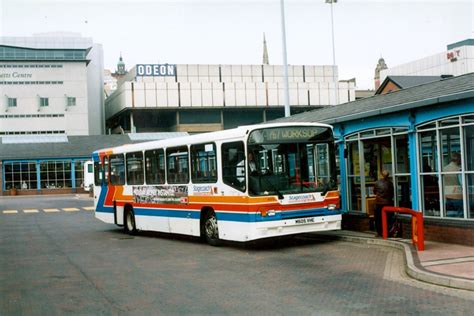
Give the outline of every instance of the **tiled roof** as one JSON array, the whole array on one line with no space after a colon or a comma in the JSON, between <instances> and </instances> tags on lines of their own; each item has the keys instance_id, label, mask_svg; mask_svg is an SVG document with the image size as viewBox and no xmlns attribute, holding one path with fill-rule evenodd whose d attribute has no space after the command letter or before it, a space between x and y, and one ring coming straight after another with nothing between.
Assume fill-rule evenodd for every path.
<instances>
[{"instance_id":1,"label":"tiled roof","mask_svg":"<svg viewBox=\"0 0 474 316\"><path fill-rule=\"evenodd\" d=\"M387 78L391 79L396 84L403 89L404 89L436 81L438 81L442 80L442 76L388 76Z\"/></svg>"},{"instance_id":2,"label":"tiled roof","mask_svg":"<svg viewBox=\"0 0 474 316\"><path fill-rule=\"evenodd\" d=\"M294 115L287 118L282 118L272 122L318 122L331 124L366 117L374 116L386 113L391 113L408 109L426 106L439 103L452 101L469 98L474 98L474 73L470 73L461 76L448 78L438 81L420 85L381 95L377 95L338 105L327 107Z\"/></svg>"}]
</instances>

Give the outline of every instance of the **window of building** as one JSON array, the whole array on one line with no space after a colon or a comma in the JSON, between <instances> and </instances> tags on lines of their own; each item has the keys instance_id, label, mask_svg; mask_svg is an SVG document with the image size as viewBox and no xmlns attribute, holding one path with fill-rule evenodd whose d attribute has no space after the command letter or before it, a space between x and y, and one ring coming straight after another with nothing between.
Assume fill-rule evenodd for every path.
<instances>
[{"instance_id":1,"label":"window of building","mask_svg":"<svg viewBox=\"0 0 474 316\"><path fill-rule=\"evenodd\" d=\"M347 174L349 198L349 209L353 211L362 211L360 202L361 198L360 173L359 150L358 141L348 141L346 144L348 155L348 163ZM351 140L354 137L349 137Z\"/></svg>"},{"instance_id":2,"label":"window of building","mask_svg":"<svg viewBox=\"0 0 474 316\"><path fill-rule=\"evenodd\" d=\"M167 172L167 177L168 183L173 184L185 184L189 183L189 167L188 148L185 146L181 147L175 148L170 148L166 150Z\"/></svg>"},{"instance_id":3,"label":"window of building","mask_svg":"<svg viewBox=\"0 0 474 316\"><path fill-rule=\"evenodd\" d=\"M67 106L76 106L76 98L74 97L67 97Z\"/></svg>"},{"instance_id":4,"label":"window of building","mask_svg":"<svg viewBox=\"0 0 474 316\"><path fill-rule=\"evenodd\" d=\"M19 190L37 189L37 181L36 162L4 162L4 175L5 189L8 190L15 188Z\"/></svg>"},{"instance_id":5,"label":"window of building","mask_svg":"<svg viewBox=\"0 0 474 316\"><path fill-rule=\"evenodd\" d=\"M402 134L400 135L393 136L394 156L395 161L394 176L394 184L396 191L396 195L395 200L397 201L397 205L401 207L412 208L411 180L410 162L408 134Z\"/></svg>"},{"instance_id":6,"label":"window of building","mask_svg":"<svg viewBox=\"0 0 474 316\"><path fill-rule=\"evenodd\" d=\"M443 202L445 206L445 217L463 217L463 185L461 163L460 127L454 127L440 130L442 162L442 181L444 194L443 197ZM440 126L450 126L459 121L455 119L445 120L440 122Z\"/></svg>"},{"instance_id":7,"label":"window of building","mask_svg":"<svg viewBox=\"0 0 474 316\"><path fill-rule=\"evenodd\" d=\"M125 183L125 168L124 157L121 153L117 155L111 155L110 158L110 184L115 185L124 185Z\"/></svg>"},{"instance_id":8,"label":"window of building","mask_svg":"<svg viewBox=\"0 0 474 316\"><path fill-rule=\"evenodd\" d=\"M72 188L71 161L44 161L40 163L40 176L41 188L45 189Z\"/></svg>"},{"instance_id":9,"label":"window of building","mask_svg":"<svg viewBox=\"0 0 474 316\"><path fill-rule=\"evenodd\" d=\"M209 144L205 144L195 145L191 146L191 156L192 178L192 183L215 183L217 180L217 172L216 151L215 144L211 143Z\"/></svg>"},{"instance_id":10,"label":"window of building","mask_svg":"<svg viewBox=\"0 0 474 316\"><path fill-rule=\"evenodd\" d=\"M8 131L6 132L0 132L0 135L29 135L46 134L65 134L65 131L16 131L14 132Z\"/></svg>"},{"instance_id":11,"label":"window of building","mask_svg":"<svg viewBox=\"0 0 474 316\"><path fill-rule=\"evenodd\" d=\"M76 160L75 162L74 160L75 176L75 187L77 188L81 188L83 187L84 177L84 162L85 164L86 160ZM92 167L92 165L89 166Z\"/></svg>"},{"instance_id":12,"label":"window of building","mask_svg":"<svg viewBox=\"0 0 474 316\"><path fill-rule=\"evenodd\" d=\"M40 97L40 107L48 107L49 105L49 98Z\"/></svg>"},{"instance_id":13,"label":"window of building","mask_svg":"<svg viewBox=\"0 0 474 316\"><path fill-rule=\"evenodd\" d=\"M132 153L127 153L126 156L127 181L127 185L143 185L144 181L143 158L143 152L134 152Z\"/></svg>"},{"instance_id":14,"label":"window of building","mask_svg":"<svg viewBox=\"0 0 474 316\"><path fill-rule=\"evenodd\" d=\"M0 60L23 60L27 61L36 60L86 60L87 50L85 49L57 49L53 50L49 49L34 49L15 47L0 47ZM48 64L46 65L36 65L41 67L48 68L52 66ZM7 68L12 68L9 64ZM17 65L13 65L14 68Z\"/></svg>"},{"instance_id":15,"label":"window of building","mask_svg":"<svg viewBox=\"0 0 474 316\"><path fill-rule=\"evenodd\" d=\"M145 158L146 180L147 184L165 184L165 157L163 149L158 149L145 152Z\"/></svg>"},{"instance_id":16,"label":"window of building","mask_svg":"<svg viewBox=\"0 0 474 316\"><path fill-rule=\"evenodd\" d=\"M17 107L17 98L8 98L8 107Z\"/></svg>"},{"instance_id":17,"label":"window of building","mask_svg":"<svg viewBox=\"0 0 474 316\"><path fill-rule=\"evenodd\" d=\"M430 216L444 218L474 218L474 198L473 181L474 175L473 164L473 152L474 142L473 137L474 123L467 120L470 116L455 116L422 125L422 130L418 129L418 136L420 145L419 152L421 170L420 174L422 206L425 216ZM431 127L429 131L425 131L427 126Z\"/></svg>"},{"instance_id":18,"label":"window of building","mask_svg":"<svg viewBox=\"0 0 474 316\"><path fill-rule=\"evenodd\" d=\"M390 178L394 186L394 204L398 206L412 208L410 161L408 146L408 128L398 127L362 131L357 133L346 136L346 148L348 157L347 164L347 181L349 209L353 211L365 212L369 215L373 215L375 206L374 184L380 177L382 171L387 170L390 174Z\"/></svg>"},{"instance_id":19,"label":"window of building","mask_svg":"<svg viewBox=\"0 0 474 316\"><path fill-rule=\"evenodd\" d=\"M246 175L245 160L244 142L232 142L230 143L224 143L221 148L222 154L222 162L223 182L228 185L234 188L243 192L246 190Z\"/></svg>"}]
</instances>

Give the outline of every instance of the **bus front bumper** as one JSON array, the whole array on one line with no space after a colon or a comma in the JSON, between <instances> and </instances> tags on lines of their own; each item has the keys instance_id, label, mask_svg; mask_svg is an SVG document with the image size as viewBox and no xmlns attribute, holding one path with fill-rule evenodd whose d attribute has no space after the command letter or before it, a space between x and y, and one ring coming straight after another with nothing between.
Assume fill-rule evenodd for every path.
<instances>
[{"instance_id":1,"label":"bus front bumper","mask_svg":"<svg viewBox=\"0 0 474 316\"><path fill-rule=\"evenodd\" d=\"M227 223L221 222L219 223L220 237L221 239L241 241L248 241L266 238L321 231L340 230L342 217L339 213L338 215L317 216L271 221L247 223Z\"/></svg>"}]
</instances>

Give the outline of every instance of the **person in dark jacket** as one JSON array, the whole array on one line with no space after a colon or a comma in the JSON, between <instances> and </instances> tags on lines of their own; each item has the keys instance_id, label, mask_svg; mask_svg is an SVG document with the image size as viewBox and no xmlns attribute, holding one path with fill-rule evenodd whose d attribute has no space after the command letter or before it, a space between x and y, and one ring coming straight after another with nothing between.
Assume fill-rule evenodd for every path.
<instances>
[{"instance_id":1,"label":"person in dark jacket","mask_svg":"<svg viewBox=\"0 0 474 316\"><path fill-rule=\"evenodd\" d=\"M381 174L381 179L376 182L374 186L374 192L376 196L375 203L375 210L374 214L375 218L375 225L376 231L378 236L382 236L382 208L385 206L393 206L394 188L392 183L389 178L390 173L386 170L383 170ZM391 212L387 212L387 226L388 228L392 227L394 214Z\"/></svg>"}]
</instances>

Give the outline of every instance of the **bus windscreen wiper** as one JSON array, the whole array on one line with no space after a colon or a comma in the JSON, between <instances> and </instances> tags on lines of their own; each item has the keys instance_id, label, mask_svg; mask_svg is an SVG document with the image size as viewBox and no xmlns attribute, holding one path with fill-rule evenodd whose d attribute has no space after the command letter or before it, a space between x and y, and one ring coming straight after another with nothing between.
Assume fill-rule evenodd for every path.
<instances>
[{"instance_id":1,"label":"bus windscreen wiper","mask_svg":"<svg viewBox=\"0 0 474 316\"><path fill-rule=\"evenodd\" d=\"M260 177L261 179L263 178L272 189L277 193L279 201L280 200L285 199L282 193L279 190L265 175L261 175Z\"/></svg>"}]
</instances>

